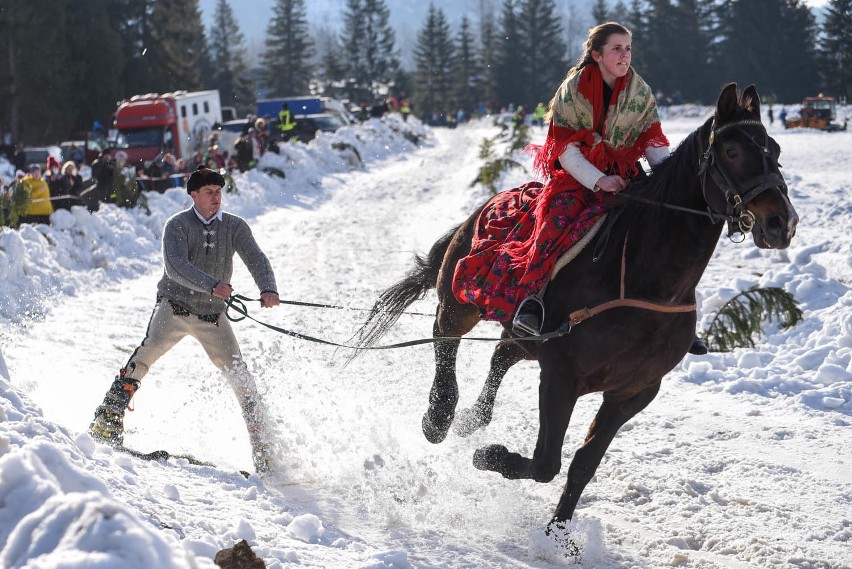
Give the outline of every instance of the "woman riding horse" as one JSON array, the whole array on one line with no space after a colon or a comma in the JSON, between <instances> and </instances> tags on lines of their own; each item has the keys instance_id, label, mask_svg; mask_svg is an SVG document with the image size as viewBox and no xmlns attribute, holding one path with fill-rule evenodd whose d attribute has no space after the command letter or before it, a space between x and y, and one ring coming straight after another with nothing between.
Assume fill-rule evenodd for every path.
<instances>
[{"instance_id":1,"label":"woman riding horse","mask_svg":"<svg viewBox=\"0 0 852 569\"><path fill-rule=\"evenodd\" d=\"M592 27L585 43L584 53L557 91L549 105L550 128L545 142L535 157L535 170L549 181L544 185L527 185L523 190L498 194L483 211L470 254L459 262L455 273L454 294L458 300L479 306L484 319L507 321L514 315L513 331L522 336L539 334L543 316L543 307L538 295L546 283L558 258L584 235L600 217L617 192L623 190L631 179L643 172L637 161L644 155L653 167L669 155L668 141L662 130L652 90L631 67L631 33L615 21Z\"/></svg>"},{"instance_id":2,"label":"woman riding horse","mask_svg":"<svg viewBox=\"0 0 852 569\"><path fill-rule=\"evenodd\" d=\"M577 399L586 394L602 391L602 403L582 446L575 452L553 522L571 519L579 499L620 427L654 400L664 376L681 361L692 341L696 322L694 293L718 242L725 221L743 234L750 232L759 248L784 249L790 245L798 220L777 162L780 150L761 122L759 95L753 85L740 94L733 83L721 90L714 115L681 143L674 153L623 198L625 205L605 235L607 247L587 247L571 261L571 269L558 272L548 284L543 300L547 308L543 328L550 331L542 339L505 336L494 351L485 385L473 406L455 417L459 394L455 366L460 339L482 319L479 307L459 300L452 289L457 262L469 255L482 208L439 240L408 276L382 293L360 335L361 346L373 344L392 326L407 307L434 286L439 300L434 325L435 374L421 428L429 442L443 442L454 422L461 437L490 424L497 391L508 368L523 359L538 359L540 367L538 438L531 458L495 443L474 452L474 466L512 478L550 482L560 471L564 438Z\"/></svg>"}]
</instances>

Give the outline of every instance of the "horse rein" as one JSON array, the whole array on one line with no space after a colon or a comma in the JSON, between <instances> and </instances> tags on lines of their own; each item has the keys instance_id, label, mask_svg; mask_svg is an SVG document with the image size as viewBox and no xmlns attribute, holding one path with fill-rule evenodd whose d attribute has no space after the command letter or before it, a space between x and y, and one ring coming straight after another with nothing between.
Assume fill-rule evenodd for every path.
<instances>
[{"instance_id":1,"label":"horse rein","mask_svg":"<svg viewBox=\"0 0 852 569\"><path fill-rule=\"evenodd\" d=\"M759 120L745 120L731 123L715 129L715 117L711 126L708 145L699 162L699 172L703 197L708 205L707 212L652 200L628 194L622 194L628 199L680 211L708 216L713 223L727 221L729 229L728 238L735 233L734 224L738 225L739 231L743 236L754 228L755 216L746 208L746 204L768 189L780 186L786 193L786 185L778 172L769 172L769 138L765 128ZM751 178L740 184L735 184L717 162L713 145L717 135L731 128L744 126L760 126L764 133L764 144L760 145L751 135L742 131L749 141L761 150L763 162L763 175ZM591 317L613 308L622 307L630 307L666 313L678 313L695 312L697 304L672 305L625 298L626 258L628 235L625 237L622 254L619 298L599 304L591 308L584 308L573 311L568 316L567 324L570 329ZM726 210L724 214L712 211L706 196L706 177L708 173L719 188L725 192ZM600 259L600 252L596 249L594 261Z\"/></svg>"},{"instance_id":2,"label":"horse rein","mask_svg":"<svg viewBox=\"0 0 852 569\"><path fill-rule=\"evenodd\" d=\"M554 331L535 336L507 338L502 337L479 337L443 336L406 341L387 345L375 346L361 346L338 343L276 326L258 319L251 315L246 306L245 302L257 302L261 299L248 297L235 293L228 300L226 304L225 315L230 322L238 322L247 319L275 332L301 340L337 348L343 348L355 350L383 350L410 347L414 346L451 341L501 342L509 339L522 342L541 342L566 335L570 332L570 326L567 322ZM325 305L313 303L305 303L293 301L282 301L282 304L291 304L319 308L347 308L334 305ZM231 309L238 314L235 316L230 313ZM419 313L409 313L407 314L422 315Z\"/></svg>"},{"instance_id":3,"label":"horse rein","mask_svg":"<svg viewBox=\"0 0 852 569\"><path fill-rule=\"evenodd\" d=\"M757 120L745 120L711 129L708 147L699 160L699 173L703 197L708 204L707 210L700 210L645 198L627 193L619 193L620 198L674 210L708 217L714 223L728 222L728 238L737 232L744 236L754 228L755 216L746 208L746 204L768 189L779 187L786 193L786 185L781 175L776 172L769 172L768 155L769 157L768 135L763 124ZM765 144L761 145L750 135L742 131L749 141L761 150L763 161L763 175L754 177L740 184L735 184L717 163L713 146L715 136L724 131L736 126L762 126L764 131ZM726 200L726 213L712 211L706 197L706 177L708 173L720 189L724 189ZM739 231L734 230L735 225Z\"/></svg>"}]
</instances>

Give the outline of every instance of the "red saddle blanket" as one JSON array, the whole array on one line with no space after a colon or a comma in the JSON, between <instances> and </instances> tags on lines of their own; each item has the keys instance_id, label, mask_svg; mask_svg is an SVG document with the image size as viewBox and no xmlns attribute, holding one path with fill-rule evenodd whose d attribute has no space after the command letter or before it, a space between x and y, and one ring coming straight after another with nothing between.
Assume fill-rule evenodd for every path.
<instances>
[{"instance_id":1,"label":"red saddle blanket","mask_svg":"<svg viewBox=\"0 0 852 569\"><path fill-rule=\"evenodd\" d=\"M506 321L512 318L518 304L529 295L538 293L546 284L559 257L584 236L605 211L606 196L582 188L565 190L548 196L545 191L546 186L538 182L529 182L519 187L498 193L486 205L480 214L469 255L460 260L455 269L453 284L453 294L461 303L473 303L479 307L483 318L489 320Z\"/></svg>"}]
</instances>

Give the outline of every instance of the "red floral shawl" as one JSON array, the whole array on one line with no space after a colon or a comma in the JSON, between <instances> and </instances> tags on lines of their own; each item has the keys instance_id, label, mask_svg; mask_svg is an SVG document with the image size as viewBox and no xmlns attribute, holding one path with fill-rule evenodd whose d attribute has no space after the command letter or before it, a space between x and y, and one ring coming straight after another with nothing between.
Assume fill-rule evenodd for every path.
<instances>
[{"instance_id":1,"label":"red floral shawl","mask_svg":"<svg viewBox=\"0 0 852 569\"><path fill-rule=\"evenodd\" d=\"M629 178L636 174L636 163L643 155L648 146L662 147L670 145L661 128L655 99L650 88L631 67L626 75L616 80L611 100L615 102L605 108L603 104L603 79L598 65L590 64L567 76L550 103L549 113L551 120L547 138L542 146L531 145L527 149L535 153L534 171L548 180L535 208L536 227L527 241L507 243L504 249L513 259L512 266L527 267L533 264L536 253L535 243L554 195L568 190L590 191L573 178L565 169L556 169L556 161L571 143L578 143L581 151L590 162L603 172ZM587 197L589 202L601 202L612 197L602 192Z\"/></svg>"}]
</instances>

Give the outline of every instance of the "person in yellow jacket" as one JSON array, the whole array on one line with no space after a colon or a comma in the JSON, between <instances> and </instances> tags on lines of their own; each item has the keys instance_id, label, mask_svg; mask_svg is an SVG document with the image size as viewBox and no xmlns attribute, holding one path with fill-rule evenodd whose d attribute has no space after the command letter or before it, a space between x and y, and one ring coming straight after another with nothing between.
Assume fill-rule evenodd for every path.
<instances>
[{"instance_id":1,"label":"person in yellow jacket","mask_svg":"<svg viewBox=\"0 0 852 569\"><path fill-rule=\"evenodd\" d=\"M296 122L293 118L291 112L287 103L282 103L282 108L278 115L279 121L278 127L280 131L282 141L288 141L295 133L293 132L296 127Z\"/></svg>"},{"instance_id":2,"label":"person in yellow jacket","mask_svg":"<svg viewBox=\"0 0 852 569\"><path fill-rule=\"evenodd\" d=\"M547 107L540 101L534 109L533 118L533 123L541 127L545 126L544 125L544 119L547 111Z\"/></svg>"},{"instance_id":3,"label":"person in yellow jacket","mask_svg":"<svg viewBox=\"0 0 852 569\"><path fill-rule=\"evenodd\" d=\"M29 166L29 173L22 178L22 182L30 194L30 204L25 214L21 219L21 223L40 223L49 224L50 220L50 215L55 211L50 200L50 192L48 184L42 177L42 172L39 164L34 163Z\"/></svg>"}]
</instances>

